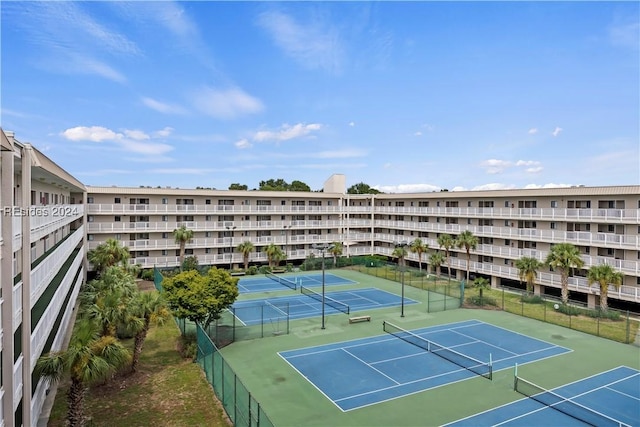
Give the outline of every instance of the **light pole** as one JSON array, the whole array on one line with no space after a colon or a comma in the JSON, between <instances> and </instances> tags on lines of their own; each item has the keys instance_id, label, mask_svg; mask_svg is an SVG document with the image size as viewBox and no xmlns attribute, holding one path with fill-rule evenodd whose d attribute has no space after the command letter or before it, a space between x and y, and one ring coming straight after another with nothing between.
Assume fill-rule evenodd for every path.
<instances>
[{"instance_id":1,"label":"light pole","mask_svg":"<svg viewBox=\"0 0 640 427\"><path fill-rule=\"evenodd\" d=\"M401 317L404 317L404 264L404 258L406 254L406 248L410 244L406 242L395 242L395 248L400 250L398 258L398 266L401 272Z\"/></svg>"},{"instance_id":2,"label":"light pole","mask_svg":"<svg viewBox=\"0 0 640 427\"><path fill-rule=\"evenodd\" d=\"M224 228L231 231L229 238L230 238L230 264L229 271L231 274L232 266L233 246L233 240L232 242L233 236L233 230L237 229L236 228L236 226L227 226Z\"/></svg>"},{"instance_id":3,"label":"light pole","mask_svg":"<svg viewBox=\"0 0 640 427\"><path fill-rule=\"evenodd\" d=\"M321 316L322 318L321 329L325 329L325 252L334 246L329 244L323 243L325 244L314 244L312 247L315 249L320 251L322 256L322 305L321 309L322 311Z\"/></svg>"}]
</instances>

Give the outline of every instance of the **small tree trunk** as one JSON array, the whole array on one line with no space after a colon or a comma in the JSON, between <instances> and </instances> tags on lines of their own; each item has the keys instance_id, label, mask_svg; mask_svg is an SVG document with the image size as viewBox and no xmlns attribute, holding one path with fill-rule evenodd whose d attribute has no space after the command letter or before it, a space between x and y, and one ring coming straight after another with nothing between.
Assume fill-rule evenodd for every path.
<instances>
[{"instance_id":1,"label":"small tree trunk","mask_svg":"<svg viewBox=\"0 0 640 427\"><path fill-rule=\"evenodd\" d=\"M600 307L602 312L604 312L608 310L608 287L605 285L600 287Z\"/></svg>"},{"instance_id":2,"label":"small tree trunk","mask_svg":"<svg viewBox=\"0 0 640 427\"><path fill-rule=\"evenodd\" d=\"M134 349L132 357L132 363L131 368L132 372L136 372L143 346L145 340L149 329L149 320L145 320L145 327L139 332L135 335L134 344Z\"/></svg>"},{"instance_id":3,"label":"small tree trunk","mask_svg":"<svg viewBox=\"0 0 640 427\"><path fill-rule=\"evenodd\" d=\"M86 392L86 388L79 380L73 379L72 380L70 387L67 393L68 405L68 410L67 419L70 427L84 427L85 423L84 412L84 401Z\"/></svg>"},{"instance_id":4,"label":"small tree trunk","mask_svg":"<svg viewBox=\"0 0 640 427\"><path fill-rule=\"evenodd\" d=\"M568 277L567 273L563 271L562 273L561 271L561 293L562 303L566 305L567 304L568 304L569 295L568 284Z\"/></svg>"}]
</instances>

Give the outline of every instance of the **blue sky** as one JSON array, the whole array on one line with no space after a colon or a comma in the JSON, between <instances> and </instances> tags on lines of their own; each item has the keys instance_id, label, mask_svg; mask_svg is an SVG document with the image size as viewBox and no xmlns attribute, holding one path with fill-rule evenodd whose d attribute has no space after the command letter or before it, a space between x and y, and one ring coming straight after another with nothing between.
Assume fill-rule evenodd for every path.
<instances>
[{"instance_id":1,"label":"blue sky","mask_svg":"<svg viewBox=\"0 0 640 427\"><path fill-rule=\"evenodd\" d=\"M316 191L332 173L346 174L348 186L362 181L385 192L517 188L568 185L624 185L640 183L640 11L638 2L64 2L8 2L1 2L2 34L1 116L3 129L14 131L19 141L30 142L83 182L90 185L201 187L225 189L234 182L257 188L260 181L275 178L303 181Z\"/></svg>"}]
</instances>

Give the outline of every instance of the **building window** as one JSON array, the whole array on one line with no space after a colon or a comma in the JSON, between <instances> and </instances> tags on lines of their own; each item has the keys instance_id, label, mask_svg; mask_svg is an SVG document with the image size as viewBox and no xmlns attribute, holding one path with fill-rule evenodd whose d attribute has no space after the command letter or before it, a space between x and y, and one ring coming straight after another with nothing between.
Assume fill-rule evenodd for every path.
<instances>
[{"instance_id":1,"label":"building window","mask_svg":"<svg viewBox=\"0 0 640 427\"><path fill-rule=\"evenodd\" d=\"M94 198L92 197L87 197L87 203L89 204L93 204L94 202Z\"/></svg>"},{"instance_id":2,"label":"building window","mask_svg":"<svg viewBox=\"0 0 640 427\"><path fill-rule=\"evenodd\" d=\"M205 237L208 238L212 237L212 232L210 231L206 231L205 233Z\"/></svg>"},{"instance_id":3,"label":"building window","mask_svg":"<svg viewBox=\"0 0 640 427\"><path fill-rule=\"evenodd\" d=\"M115 237L114 235L115 240L121 240L121 234L115 234Z\"/></svg>"},{"instance_id":4,"label":"building window","mask_svg":"<svg viewBox=\"0 0 640 427\"><path fill-rule=\"evenodd\" d=\"M438 200L436 203L437 208L438 207L440 207L440 203Z\"/></svg>"},{"instance_id":5,"label":"building window","mask_svg":"<svg viewBox=\"0 0 640 427\"><path fill-rule=\"evenodd\" d=\"M557 223L555 222L551 222L550 225L550 229L554 230L557 229Z\"/></svg>"},{"instance_id":6,"label":"building window","mask_svg":"<svg viewBox=\"0 0 640 427\"><path fill-rule=\"evenodd\" d=\"M162 215L162 221L164 222L168 222L168 216L166 215Z\"/></svg>"},{"instance_id":7,"label":"building window","mask_svg":"<svg viewBox=\"0 0 640 427\"><path fill-rule=\"evenodd\" d=\"M88 215L87 217L87 221L90 222L94 222L94 216L92 215Z\"/></svg>"},{"instance_id":8,"label":"building window","mask_svg":"<svg viewBox=\"0 0 640 427\"><path fill-rule=\"evenodd\" d=\"M193 249L185 249L185 255L193 255L194 251L193 253Z\"/></svg>"},{"instance_id":9,"label":"building window","mask_svg":"<svg viewBox=\"0 0 640 427\"><path fill-rule=\"evenodd\" d=\"M211 199L205 199L205 204L207 205L211 205Z\"/></svg>"},{"instance_id":10,"label":"building window","mask_svg":"<svg viewBox=\"0 0 640 427\"><path fill-rule=\"evenodd\" d=\"M205 254L211 254L212 252L212 248L205 248Z\"/></svg>"},{"instance_id":11,"label":"building window","mask_svg":"<svg viewBox=\"0 0 640 427\"><path fill-rule=\"evenodd\" d=\"M114 222L121 222L121 216L114 216Z\"/></svg>"},{"instance_id":12,"label":"building window","mask_svg":"<svg viewBox=\"0 0 640 427\"><path fill-rule=\"evenodd\" d=\"M558 206L558 202L556 201L551 201L551 208L557 208Z\"/></svg>"},{"instance_id":13,"label":"building window","mask_svg":"<svg viewBox=\"0 0 640 427\"><path fill-rule=\"evenodd\" d=\"M162 234L162 238L165 239L169 238L168 237L168 234L170 233L167 232L163 232Z\"/></svg>"},{"instance_id":14,"label":"building window","mask_svg":"<svg viewBox=\"0 0 640 427\"><path fill-rule=\"evenodd\" d=\"M88 241L93 241L94 239L94 235L92 234L88 234L87 237Z\"/></svg>"},{"instance_id":15,"label":"building window","mask_svg":"<svg viewBox=\"0 0 640 427\"><path fill-rule=\"evenodd\" d=\"M467 203L467 207L472 207L472 201L468 201Z\"/></svg>"},{"instance_id":16,"label":"building window","mask_svg":"<svg viewBox=\"0 0 640 427\"><path fill-rule=\"evenodd\" d=\"M162 198L162 204L166 204L164 205L168 204L168 198Z\"/></svg>"},{"instance_id":17,"label":"building window","mask_svg":"<svg viewBox=\"0 0 640 427\"><path fill-rule=\"evenodd\" d=\"M168 250L162 250L162 253L160 253L164 256L168 255Z\"/></svg>"},{"instance_id":18,"label":"building window","mask_svg":"<svg viewBox=\"0 0 640 427\"><path fill-rule=\"evenodd\" d=\"M504 207L507 208L510 206L510 202L509 201L505 201L504 203Z\"/></svg>"},{"instance_id":19,"label":"building window","mask_svg":"<svg viewBox=\"0 0 640 427\"><path fill-rule=\"evenodd\" d=\"M121 198L119 197L115 197L114 199L114 203L116 204L120 204L121 202Z\"/></svg>"},{"instance_id":20,"label":"building window","mask_svg":"<svg viewBox=\"0 0 640 427\"><path fill-rule=\"evenodd\" d=\"M470 218L467 219L467 224L471 225L472 223L472 219Z\"/></svg>"}]
</instances>

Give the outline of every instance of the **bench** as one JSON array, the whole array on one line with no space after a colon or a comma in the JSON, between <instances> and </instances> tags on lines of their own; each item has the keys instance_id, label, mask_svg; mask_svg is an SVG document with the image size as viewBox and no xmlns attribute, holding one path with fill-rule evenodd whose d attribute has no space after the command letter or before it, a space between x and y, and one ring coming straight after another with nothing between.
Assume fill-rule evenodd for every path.
<instances>
[{"instance_id":1,"label":"bench","mask_svg":"<svg viewBox=\"0 0 640 427\"><path fill-rule=\"evenodd\" d=\"M349 323L356 323L360 322L369 321L370 323L371 317L370 315L361 315L363 316L358 316L349 318Z\"/></svg>"}]
</instances>

